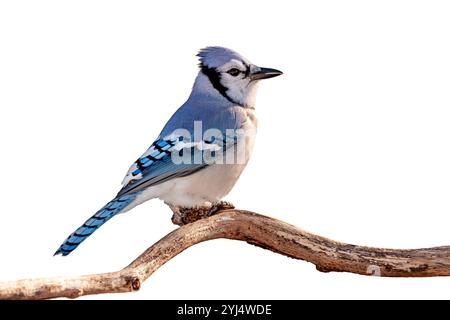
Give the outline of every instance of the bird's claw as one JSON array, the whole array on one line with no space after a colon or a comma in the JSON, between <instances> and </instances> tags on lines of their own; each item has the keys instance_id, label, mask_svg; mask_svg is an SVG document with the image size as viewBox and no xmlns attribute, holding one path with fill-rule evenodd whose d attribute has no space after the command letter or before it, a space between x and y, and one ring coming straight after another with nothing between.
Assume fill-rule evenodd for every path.
<instances>
[{"instance_id":1,"label":"bird's claw","mask_svg":"<svg viewBox=\"0 0 450 320\"><path fill-rule=\"evenodd\" d=\"M234 209L235 207L232 203L224 201L220 201L212 205L210 209L208 211L206 216L208 217L216 214L221 211L225 210Z\"/></svg>"},{"instance_id":2,"label":"bird's claw","mask_svg":"<svg viewBox=\"0 0 450 320\"><path fill-rule=\"evenodd\" d=\"M195 208L179 207L168 204L171 209L173 213L172 220L173 223L180 226L190 223L194 222L203 218L206 218L216 214L223 210L234 209L235 207L232 203L221 201L214 204L210 207L197 207Z\"/></svg>"}]
</instances>

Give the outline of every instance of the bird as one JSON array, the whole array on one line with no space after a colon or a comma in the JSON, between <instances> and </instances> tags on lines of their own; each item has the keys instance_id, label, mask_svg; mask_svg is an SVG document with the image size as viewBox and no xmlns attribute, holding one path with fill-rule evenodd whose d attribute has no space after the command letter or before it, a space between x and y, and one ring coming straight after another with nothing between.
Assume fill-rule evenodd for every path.
<instances>
[{"instance_id":1,"label":"bird","mask_svg":"<svg viewBox=\"0 0 450 320\"><path fill-rule=\"evenodd\" d=\"M66 239L54 254L67 256L102 225L117 214L126 212L148 200L158 198L166 203L174 212L199 208L207 208L209 215L230 204L222 200L231 190L246 166L252 152L257 126L257 119L255 113L255 97L260 80L276 77L284 73L276 69L260 67L252 63L237 52L227 48L218 46L210 46L200 50L197 55L199 59L199 70L187 101L173 114L156 139L150 146L130 167L122 183L122 187L116 196L90 218Z\"/></svg>"}]
</instances>

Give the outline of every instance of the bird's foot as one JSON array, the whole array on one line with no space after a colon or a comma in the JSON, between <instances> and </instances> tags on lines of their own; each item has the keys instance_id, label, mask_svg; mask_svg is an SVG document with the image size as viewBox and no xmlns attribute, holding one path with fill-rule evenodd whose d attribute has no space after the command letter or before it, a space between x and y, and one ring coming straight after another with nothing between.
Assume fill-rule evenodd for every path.
<instances>
[{"instance_id":1,"label":"bird's foot","mask_svg":"<svg viewBox=\"0 0 450 320\"><path fill-rule=\"evenodd\" d=\"M207 214L208 217L216 214L221 211L225 210L234 209L235 207L232 203L224 201L220 201L212 205L208 211Z\"/></svg>"},{"instance_id":2,"label":"bird's foot","mask_svg":"<svg viewBox=\"0 0 450 320\"><path fill-rule=\"evenodd\" d=\"M183 207L175 206L168 204L171 209L173 213L172 220L173 223L180 226L190 223L194 222L201 219L206 218L218 213L220 211L230 209L235 209L234 205L228 202L222 201L216 203L211 206L191 207Z\"/></svg>"},{"instance_id":3,"label":"bird's foot","mask_svg":"<svg viewBox=\"0 0 450 320\"><path fill-rule=\"evenodd\" d=\"M209 207L180 207L169 205L173 212L172 221L175 224L180 226L197 221L208 216Z\"/></svg>"}]
</instances>

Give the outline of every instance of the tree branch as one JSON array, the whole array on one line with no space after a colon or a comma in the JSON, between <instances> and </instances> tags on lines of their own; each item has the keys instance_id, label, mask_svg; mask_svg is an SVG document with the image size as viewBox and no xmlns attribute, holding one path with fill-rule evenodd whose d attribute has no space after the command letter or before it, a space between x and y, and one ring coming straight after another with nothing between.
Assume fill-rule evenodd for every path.
<instances>
[{"instance_id":1,"label":"tree branch","mask_svg":"<svg viewBox=\"0 0 450 320\"><path fill-rule=\"evenodd\" d=\"M74 298L84 295L104 293L130 292L138 290L143 282L165 263L189 247L204 241L222 238L244 241L283 255L313 263L319 271L326 272L334 271L388 277L425 277L450 275L450 246L408 250L372 248L341 243L303 231L287 223L251 212L239 210L227 210L185 225L173 231L149 248L128 266L117 272L90 275L68 278L53 278L31 279L0 283L0 299L46 299L60 297Z\"/></svg>"}]
</instances>

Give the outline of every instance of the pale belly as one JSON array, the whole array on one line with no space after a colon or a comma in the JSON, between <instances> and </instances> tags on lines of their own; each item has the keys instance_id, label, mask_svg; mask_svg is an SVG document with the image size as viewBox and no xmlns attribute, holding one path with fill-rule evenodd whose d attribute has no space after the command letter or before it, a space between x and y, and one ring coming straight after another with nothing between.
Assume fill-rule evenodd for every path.
<instances>
[{"instance_id":1,"label":"pale belly","mask_svg":"<svg viewBox=\"0 0 450 320\"><path fill-rule=\"evenodd\" d=\"M177 206L186 207L206 206L219 201L228 194L237 181L246 165L213 165L187 177L174 179L173 186L170 191L160 195L159 198L167 203Z\"/></svg>"}]
</instances>

